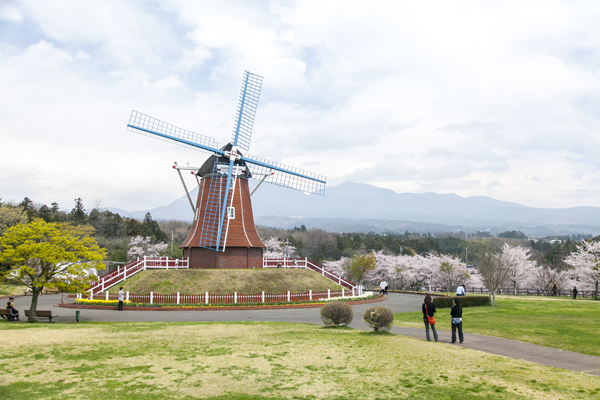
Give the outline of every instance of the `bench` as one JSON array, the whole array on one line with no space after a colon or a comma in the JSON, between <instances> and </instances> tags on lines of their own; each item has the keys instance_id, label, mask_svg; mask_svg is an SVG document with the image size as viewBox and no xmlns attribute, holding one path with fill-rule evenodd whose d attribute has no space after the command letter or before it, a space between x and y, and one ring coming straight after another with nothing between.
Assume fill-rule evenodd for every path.
<instances>
[{"instance_id":1,"label":"bench","mask_svg":"<svg viewBox=\"0 0 600 400\"><path fill-rule=\"evenodd\" d=\"M52 315L52 313L51 311L43 310L36 310L36 318L48 318L50 323L53 323L52 319L59 317L56 315ZM25 312L25 314L28 318L29 316L29 310L26 309Z\"/></svg>"},{"instance_id":2,"label":"bench","mask_svg":"<svg viewBox=\"0 0 600 400\"><path fill-rule=\"evenodd\" d=\"M0 317L9 321L18 320L16 317L12 316L10 310L6 309L0 309Z\"/></svg>"}]
</instances>

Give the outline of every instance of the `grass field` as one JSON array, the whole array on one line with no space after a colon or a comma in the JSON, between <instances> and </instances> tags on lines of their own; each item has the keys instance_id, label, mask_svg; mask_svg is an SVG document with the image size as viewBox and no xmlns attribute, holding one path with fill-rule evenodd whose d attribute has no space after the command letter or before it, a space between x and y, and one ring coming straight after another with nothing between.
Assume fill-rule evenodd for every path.
<instances>
[{"instance_id":1,"label":"grass field","mask_svg":"<svg viewBox=\"0 0 600 400\"><path fill-rule=\"evenodd\" d=\"M539 399L597 399L600 395L600 378L483 353L440 343L432 343L391 334L381 335L350 329L331 329L313 325L272 323L128 323L22 324L0 323L0 399L189 399L196 398L219 399Z\"/></svg>"},{"instance_id":2,"label":"grass field","mask_svg":"<svg viewBox=\"0 0 600 400\"><path fill-rule=\"evenodd\" d=\"M325 291L329 288L333 291L342 290L340 286L317 274L312 271L300 269L269 269L247 270L233 270L165 270L143 271L126 280L123 284L124 290L133 293L146 293L153 292L157 294L172 294L178 292L185 294L203 294L207 291L214 294L232 294L236 292L242 294L257 294L263 291L274 294L292 292Z\"/></svg>"},{"instance_id":3,"label":"grass field","mask_svg":"<svg viewBox=\"0 0 600 400\"><path fill-rule=\"evenodd\" d=\"M18 285L12 285L7 284L3 285L0 285L0 294L1 296L12 295L22 295L24 290L28 289L27 288L26 286ZM4 304L2 304L3 308Z\"/></svg>"},{"instance_id":4,"label":"grass field","mask_svg":"<svg viewBox=\"0 0 600 400\"><path fill-rule=\"evenodd\" d=\"M463 331L473 333L477 333L522 341L591 355L600 356L600 301L561 299L546 297L524 297L500 296L496 299L496 306L463 308ZM409 313L395 314L394 325L401 326L423 328L422 312ZM436 317L436 328L442 330L450 330L450 308L446 308L437 310Z\"/></svg>"}]
</instances>

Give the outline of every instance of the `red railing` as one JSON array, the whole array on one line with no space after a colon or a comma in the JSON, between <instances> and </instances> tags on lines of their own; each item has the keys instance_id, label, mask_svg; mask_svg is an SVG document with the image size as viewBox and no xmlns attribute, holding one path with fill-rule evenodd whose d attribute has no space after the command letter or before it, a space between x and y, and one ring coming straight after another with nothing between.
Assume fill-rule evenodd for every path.
<instances>
[{"instance_id":1,"label":"red railing","mask_svg":"<svg viewBox=\"0 0 600 400\"><path fill-rule=\"evenodd\" d=\"M167 257L163 258L151 259L144 257L132 261L101 277L98 282L93 283L87 291L88 291L95 295L111 287L142 270L149 269L189 269L189 263L188 259L170 259Z\"/></svg>"},{"instance_id":2,"label":"red railing","mask_svg":"<svg viewBox=\"0 0 600 400\"><path fill-rule=\"evenodd\" d=\"M329 271L323 267L312 261L307 259L291 259L287 258L279 259L275 259L263 258L263 268L300 268L313 270L328 279L350 290L354 289L358 289L358 287L345 279Z\"/></svg>"}]
</instances>

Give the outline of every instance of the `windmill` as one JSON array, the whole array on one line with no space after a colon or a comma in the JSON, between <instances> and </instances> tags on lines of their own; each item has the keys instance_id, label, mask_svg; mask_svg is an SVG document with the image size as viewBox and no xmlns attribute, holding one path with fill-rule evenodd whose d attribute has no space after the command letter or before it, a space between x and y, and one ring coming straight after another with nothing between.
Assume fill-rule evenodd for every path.
<instances>
[{"instance_id":1,"label":"windmill","mask_svg":"<svg viewBox=\"0 0 600 400\"><path fill-rule=\"evenodd\" d=\"M176 127L134 110L131 114L127 129L134 132L212 154L195 174L201 178L192 227L187 238L183 243L184 257L189 257L191 268L262 268L262 253L265 246L257 234L253 217L248 182L248 178L261 178L259 185L265 182L311 194L324 195L326 181L326 177L248 154L251 140L253 125L262 85L262 77L245 71L243 75L231 142L220 148L215 139Z\"/></svg>"}]
</instances>

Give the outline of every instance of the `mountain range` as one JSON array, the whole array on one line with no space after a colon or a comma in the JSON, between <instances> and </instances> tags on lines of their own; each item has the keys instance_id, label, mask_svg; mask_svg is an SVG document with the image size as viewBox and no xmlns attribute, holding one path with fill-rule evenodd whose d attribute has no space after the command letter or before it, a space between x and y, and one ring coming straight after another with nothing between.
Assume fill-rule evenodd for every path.
<instances>
[{"instance_id":1,"label":"mountain range","mask_svg":"<svg viewBox=\"0 0 600 400\"><path fill-rule=\"evenodd\" d=\"M272 185L261 185L252 198L255 220L258 225L289 229L303 224L309 228L319 228L335 232L371 231L380 233L387 232L414 232L427 233L488 231L493 234L510 230L522 231L530 237L539 237L577 233L600 234L600 207L534 208L515 203L496 200L485 196L464 197L454 194L416 193L400 193L366 184L347 182L336 186L328 187L325 196L306 195L301 192ZM167 205L148 210L130 212L113 208L108 209L128 217L141 218L149 211L155 220L167 220L171 219L191 221L194 215L186 197L184 196ZM198 187L191 192L192 200L197 198Z\"/></svg>"}]
</instances>

